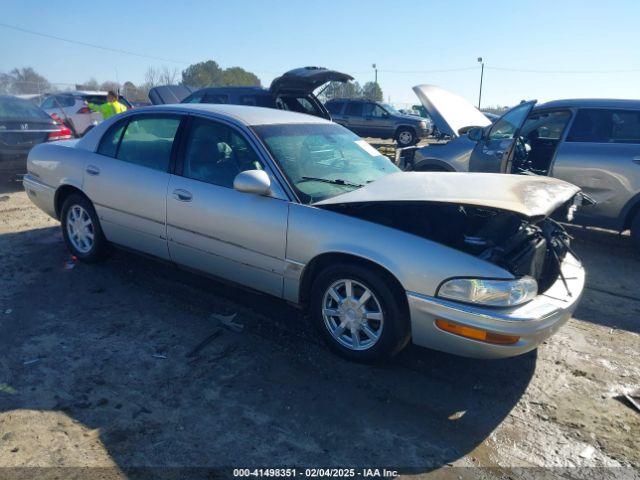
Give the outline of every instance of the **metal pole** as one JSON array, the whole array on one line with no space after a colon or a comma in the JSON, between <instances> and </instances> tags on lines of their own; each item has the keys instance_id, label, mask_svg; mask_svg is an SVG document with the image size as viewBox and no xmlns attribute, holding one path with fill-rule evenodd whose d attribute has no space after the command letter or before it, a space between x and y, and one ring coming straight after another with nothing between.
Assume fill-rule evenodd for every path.
<instances>
[{"instance_id":1,"label":"metal pole","mask_svg":"<svg viewBox=\"0 0 640 480\"><path fill-rule=\"evenodd\" d=\"M483 76L484 66L484 62L481 61L481 58L479 59L481 62L481 72L480 85L479 92L478 109L482 108L481 107L482 90L483 82Z\"/></svg>"}]
</instances>

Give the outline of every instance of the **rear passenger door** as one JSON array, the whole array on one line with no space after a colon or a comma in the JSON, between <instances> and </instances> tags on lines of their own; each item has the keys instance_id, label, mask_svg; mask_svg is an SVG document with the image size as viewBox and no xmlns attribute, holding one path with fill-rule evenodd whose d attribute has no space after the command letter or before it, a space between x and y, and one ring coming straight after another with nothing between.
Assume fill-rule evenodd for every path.
<instances>
[{"instance_id":1,"label":"rear passenger door","mask_svg":"<svg viewBox=\"0 0 640 480\"><path fill-rule=\"evenodd\" d=\"M363 114L363 102L348 102L343 112L341 124L348 128L355 133L361 136L366 136Z\"/></svg>"},{"instance_id":2,"label":"rear passenger door","mask_svg":"<svg viewBox=\"0 0 640 480\"><path fill-rule=\"evenodd\" d=\"M278 296L282 295L288 209L288 201L282 193L277 191L277 182L244 133L225 123L194 116L189 121L179 152L176 173L170 177L167 199L167 231L171 258L177 263L196 269ZM275 194L271 197L239 192L233 188L234 179L242 170L265 170L270 175Z\"/></svg>"},{"instance_id":3,"label":"rear passenger door","mask_svg":"<svg viewBox=\"0 0 640 480\"><path fill-rule=\"evenodd\" d=\"M109 241L163 258L169 258L166 237L166 196L170 166L174 153L174 143L181 121L181 116L166 114L144 114L129 116L114 124L104 135L96 153L92 154L85 167L84 190L94 204L106 237Z\"/></svg>"},{"instance_id":4,"label":"rear passenger door","mask_svg":"<svg viewBox=\"0 0 640 480\"><path fill-rule=\"evenodd\" d=\"M578 210L576 218L592 225L615 229L622 228L624 219L620 215L628 201L640 191L640 110L604 108L584 108L577 111L573 122L565 139L558 148L552 168L551 175L579 186L582 190L596 201L596 205L584 206Z\"/></svg>"}]
</instances>

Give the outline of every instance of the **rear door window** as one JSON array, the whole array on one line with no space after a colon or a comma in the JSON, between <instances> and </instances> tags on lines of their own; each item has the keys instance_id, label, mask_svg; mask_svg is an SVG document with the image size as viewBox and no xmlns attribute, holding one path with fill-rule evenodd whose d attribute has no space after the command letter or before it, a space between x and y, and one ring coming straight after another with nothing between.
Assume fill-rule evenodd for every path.
<instances>
[{"instance_id":1,"label":"rear door window","mask_svg":"<svg viewBox=\"0 0 640 480\"><path fill-rule=\"evenodd\" d=\"M344 114L348 116L356 116L361 117L363 114L363 103L357 102L351 102L349 103L348 103Z\"/></svg>"},{"instance_id":2,"label":"rear door window","mask_svg":"<svg viewBox=\"0 0 640 480\"><path fill-rule=\"evenodd\" d=\"M338 114L341 112L345 102L330 102L326 104L325 105L325 106L330 113L333 114Z\"/></svg>"},{"instance_id":3,"label":"rear door window","mask_svg":"<svg viewBox=\"0 0 640 480\"><path fill-rule=\"evenodd\" d=\"M118 146L125 127L126 127L127 121L121 121L112 126L103 136L100 142L97 152L99 154L111 157L116 158Z\"/></svg>"},{"instance_id":4,"label":"rear door window","mask_svg":"<svg viewBox=\"0 0 640 480\"><path fill-rule=\"evenodd\" d=\"M640 111L632 110L597 109L580 109L577 114L567 138L567 142L608 143L640 143Z\"/></svg>"},{"instance_id":5,"label":"rear door window","mask_svg":"<svg viewBox=\"0 0 640 480\"><path fill-rule=\"evenodd\" d=\"M213 93L205 93L203 99L201 103L212 104L229 104L229 96L225 94Z\"/></svg>"},{"instance_id":6,"label":"rear door window","mask_svg":"<svg viewBox=\"0 0 640 480\"><path fill-rule=\"evenodd\" d=\"M143 116L132 118L128 124L122 138L117 154L118 159L126 162L161 171L168 171L173 143L177 131L180 123L180 116Z\"/></svg>"}]
</instances>

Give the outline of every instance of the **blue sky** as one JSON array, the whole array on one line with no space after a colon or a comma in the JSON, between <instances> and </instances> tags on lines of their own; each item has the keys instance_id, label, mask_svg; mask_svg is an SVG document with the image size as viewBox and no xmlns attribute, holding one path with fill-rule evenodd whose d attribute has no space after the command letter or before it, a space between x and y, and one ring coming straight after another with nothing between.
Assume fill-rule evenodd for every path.
<instances>
[{"instance_id":1,"label":"blue sky","mask_svg":"<svg viewBox=\"0 0 640 480\"><path fill-rule=\"evenodd\" d=\"M110 52L48 39L0 27L0 72L19 66L32 66L52 82L75 83L90 79L142 82L148 66L184 69L190 63L214 58L222 67L241 66L256 73L267 86L276 75L297 66L320 65L350 73L361 83L373 80L372 62L378 63L380 84L387 98L396 103L417 103L411 87L420 83L432 83L456 92L476 103L480 71L476 59L482 55L486 63L482 105L513 104L524 98L544 100L572 97L603 97L640 98L640 53L638 33L640 2L632 0L590 1L539 0L522 2L502 0L457 2L434 1L340 0L305 1L281 0L154 1L112 0L89 5L86 1L2 1L0 22L76 40L184 62L173 63ZM464 69L468 70L432 72L436 70ZM500 69L531 70L525 72Z\"/></svg>"}]
</instances>

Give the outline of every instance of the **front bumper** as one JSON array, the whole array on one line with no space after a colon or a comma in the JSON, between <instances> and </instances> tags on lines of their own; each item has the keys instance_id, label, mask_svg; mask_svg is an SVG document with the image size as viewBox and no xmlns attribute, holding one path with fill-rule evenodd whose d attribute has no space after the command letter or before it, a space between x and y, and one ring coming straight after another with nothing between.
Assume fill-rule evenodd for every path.
<instances>
[{"instance_id":1,"label":"front bumper","mask_svg":"<svg viewBox=\"0 0 640 480\"><path fill-rule=\"evenodd\" d=\"M478 358L503 358L522 354L534 349L541 343L557 331L571 316L578 304L583 292L585 280L584 270L579 261L571 255L567 254L561 267L571 295L560 278L545 292L526 304L510 308L493 308L469 305L434 297L407 292L411 321L413 343L425 347L459 355ZM511 345L497 345L467 338L443 331L435 325L436 319L440 319L505 335L520 336L519 341Z\"/></svg>"}]
</instances>

